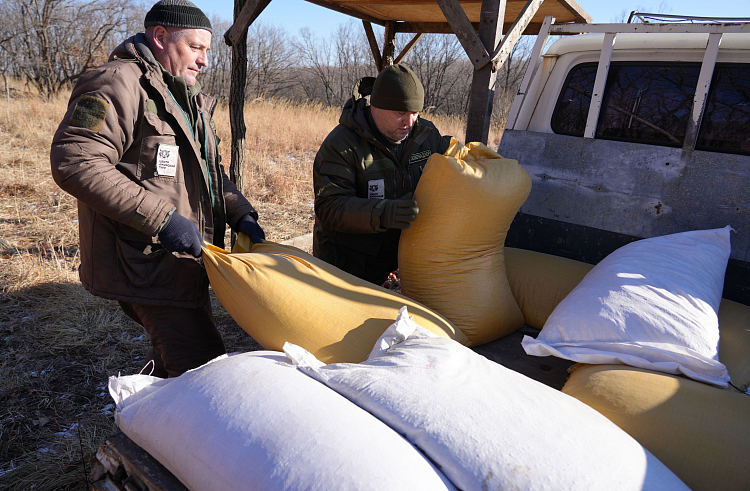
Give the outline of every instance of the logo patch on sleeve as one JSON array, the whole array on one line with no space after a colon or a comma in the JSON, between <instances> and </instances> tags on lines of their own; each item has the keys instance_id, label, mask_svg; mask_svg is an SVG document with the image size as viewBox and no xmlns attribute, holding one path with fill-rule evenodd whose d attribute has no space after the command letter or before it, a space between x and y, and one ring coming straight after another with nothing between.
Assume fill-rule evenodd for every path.
<instances>
[{"instance_id":1,"label":"logo patch on sleeve","mask_svg":"<svg viewBox=\"0 0 750 491\"><path fill-rule=\"evenodd\" d=\"M89 129L93 131L99 132L103 125L110 102L93 96L82 96L77 102L69 122L70 125Z\"/></svg>"},{"instance_id":2,"label":"logo patch on sleeve","mask_svg":"<svg viewBox=\"0 0 750 491\"><path fill-rule=\"evenodd\" d=\"M409 163L412 164L421 160L423 160L428 159L432 152L429 150L424 150L424 151L412 154L409 159Z\"/></svg>"}]
</instances>

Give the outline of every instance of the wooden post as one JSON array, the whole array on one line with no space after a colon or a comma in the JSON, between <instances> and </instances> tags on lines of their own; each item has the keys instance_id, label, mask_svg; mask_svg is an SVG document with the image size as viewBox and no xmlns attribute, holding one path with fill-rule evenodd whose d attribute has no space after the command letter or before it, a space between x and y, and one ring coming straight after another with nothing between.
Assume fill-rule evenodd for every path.
<instances>
[{"instance_id":1,"label":"wooden post","mask_svg":"<svg viewBox=\"0 0 750 491\"><path fill-rule=\"evenodd\" d=\"M470 95L465 142L479 141L487 145L494 99L494 89L497 73L492 63L488 63L480 69L474 71ZM501 38L505 9L506 0L483 0L480 17L479 37L487 52L494 52Z\"/></svg>"},{"instance_id":2,"label":"wooden post","mask_svg":"<svg viewBox=\"0 0 750 491\"><path fill-rule=\"evenodd\" d=\"M371 50L376 67L378 71L382 70L382 60L377 42L370 21L362 20L365 31Z\"/></svg>"},{"instance_id":3,"label":"wooden post","mask_svg":"<svg viewBox=\"0 0 750 491\"><path fill-rule=\"evenodd\" d=\"M239 35L235 35L232 46L231 82L230 86L229 103L231 135L232 139L231 144L230 179L237 187L242 194L244 182L245 146L246 127L244 120L245 89L247 73L247 27L245 27ZM235 23L247 0L234 0L234 9ZM237 235L232 231L231 242L233 247Z\"/></svg>"},{"instance_id":4,"label":"wooden post","mask_svg":"<svg viewBox=\"0 0 750 491\"><path fill-rule=\"evenodd\" d=\"M395 47L396 21L387 21L385 25L384 42L381 70L394 64Z\"/></svg>"},{"instance_id":5,"label":"wooden post","mask_svg":"<svg viewBox=\"0 0 750 491\"><path fill-rule=\"evenodd\" d=\"M417 33L407 45L403 49L395 59L394 64L400 63L405 57L413 48L418 41L423 37L424 33Z\"/></svg>"}]
</instances>

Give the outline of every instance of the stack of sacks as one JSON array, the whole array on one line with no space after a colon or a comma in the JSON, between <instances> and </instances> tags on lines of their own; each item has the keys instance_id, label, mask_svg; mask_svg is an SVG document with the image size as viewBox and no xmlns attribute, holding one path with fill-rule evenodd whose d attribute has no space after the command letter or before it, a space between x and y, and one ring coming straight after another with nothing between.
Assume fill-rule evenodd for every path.
<instances>
[{"instance_id":1,"label":"stack of sacks","mask_svg":"<svg viewBox=\"0 0 750 491\"><path fill-rule=\"evenodd\" d=\"M652 452L694 490L745 490L750 479L750 424L750 399L737 391L749 392L750 380L750 307L721 298L724 273L730 251L730 228L694 231L642 240L620 248L596 266L528 251L507 250L510 283L530 325L545 325L537 339L524 338L524 348L531 354L557 356L593 365L577 365L563 391L601 412ZM732 391L714 386L726 387L731 377Z\"/></svg>"},{"instance_id":2,"label":"stack of sacks","mask_svg":"<svg viewBox=\"0 0 750 491\"><path fill-rule=\"evenodd\" d=\"M357 362L365 360L375 342L395 319L401 306L406 304L423 326L438 335L452 338L464 344L468 342L463 333L442 316L415 302L351 275L294 247L267 242L250 246L244 239L240 242L251 248L251 252L231 254L225 250L209 245L203 249L204 263L214 291L225 309L241 327L266 349L280 351L285 341L298 344L327 362Z\"/></svg>"},{"instance_id":3,"label":"stack of sacks","mask_svg":"<svg viewBox=\"0 0 750 491\"><path fill-rule=\"evenodd\" d=\"M329 389L297 371L282 353L254 352L219 359L176 378L159 379L142 375L110 378L110 391L117 404L116 423L129 438L159 461L186 486L193 491L254 491L351 490L456 491L449 481L408 442L377 419Z\"/></svg>"},{"instance_id":4,"label":"stack of sacks","mask_svg":"<svg viewBox=\"0 0 750 491\"><path fill-rule=\"evenodd\" d=\"M517 161L503 158L480 143L474 143L464 146L454 140L445 155L433 154L428 161L414 195L420 210L418 218L411 227L402 232L399 247L399 265L402 290L404 294L444 315L463 331L473 346L489 342L518 330L523 324L523 316L511 292L505 270L504 243L508 229L516 213L528 196L531 188L531 179Z\"/></svg>"},{"instance_id":5,"label":"stack of sacks","mask_svg":"<svg viewBox=\"0 0 750 491\"><path fill-rule=\"evenodd\" d=\"M299 347L285 344L285 352L301 370L352 401L403 435L430 459L456 487L465 491L495 489L551 490L687 490L686 486L647 450L599 413L573 398L495 363L448 339L440 338L416 325L402 312L397 322L381 338L366 362L359 364L323 364Z\"/></svg>"}]
</instances>

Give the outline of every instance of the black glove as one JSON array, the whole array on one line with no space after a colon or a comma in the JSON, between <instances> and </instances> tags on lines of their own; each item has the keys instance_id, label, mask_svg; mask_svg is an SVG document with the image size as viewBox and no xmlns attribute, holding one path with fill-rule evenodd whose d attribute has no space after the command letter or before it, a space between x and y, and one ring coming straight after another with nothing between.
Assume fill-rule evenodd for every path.
<instances>
[{"instance_id":1,"label":"black glove","mask_svg":"<svg viewBox=\"0 0 750 491\"><path fill-rule=\"evenodd\" d=\"M380 218L380 222L383 228L389 228L406 229L410 227L412 222L416 220L419 211L416 201L412 200L413 193L409 193L401 198L393 200L387 200Z\"/></svg>"},{"instance_id":2,"label":"black glove","mask_svg":"<svg viewBox=\"0 0 750 491\"><path fill-rule=\"evenodd\" d=\"M197 258L201 256L201 248L203 241L200 231L193 222L177 213L173 213L171 219L163 229L158 233L158 237L163 247L171 252L186 252Z\"/></svg>"},{"instance_id":3,"label":"black glove","mask_svg":"<svg viewBox=\"0 0 750 491\"><path fill-rule=\"evenodd\" d=\"M252 243L261 243L265 238L265 233L254 218L250 214L246 214L236 223L236 230L248 236Z\"/></svg>"}]
</instances>

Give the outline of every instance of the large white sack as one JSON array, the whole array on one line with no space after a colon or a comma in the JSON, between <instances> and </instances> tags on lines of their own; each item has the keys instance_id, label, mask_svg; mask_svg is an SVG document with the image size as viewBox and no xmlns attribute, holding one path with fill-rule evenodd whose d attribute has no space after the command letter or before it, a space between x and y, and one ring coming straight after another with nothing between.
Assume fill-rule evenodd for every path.
<instances>
[{"instance_id":1,"label":"large white sack","mask_svg":"<svg viewBox=\"0 0 750 491\"><path fill-rule=\"evenodd\" d=\"M659 491L688 489L674 474L636 441L599 413L575 399L493 362L451 340L437 337L413 323L403 309L398 321L388 329L366 362L359 364L322 364L298 347L287 344L285 351L301 370L345 396L405 436L434 462L457 487L465 491L504 490L650 490Z\"/></svg>"},{"instance_id":2,"label":"large white sack","mask_svg":"<svg viewBox=\"0 0 750 491\"><path fill-rule=\"evenodd\" d=\"M731 226L720 229L690 231L640 240L621 247L597 264L554 310L537 338L525 336L522 343L527 354L539 356L552 355L578 362L596 364L622 364L674 374L682 374L699 381L726 387L730 380L726 367L719 361L718 351L720 335L717 311L721 301L725 273L731 250L730 241Z\"/></svg>"},{"instance_id":3,"label":"large white sack","mask_svg":"<svg viewBox=\"0 0 750 491\"><path fill-rule=\"evenodd\" d=\"M158 379L141 375L110 378L110 391L117 404L116 423L128 437L151 454L193 491L306 490L451 490L456 489L410 443L377 419L323 385L298 372L281 353L253 352L217 360L173 379Z\"/></svg>"}]
</instances>

